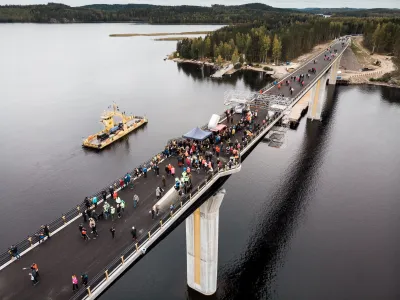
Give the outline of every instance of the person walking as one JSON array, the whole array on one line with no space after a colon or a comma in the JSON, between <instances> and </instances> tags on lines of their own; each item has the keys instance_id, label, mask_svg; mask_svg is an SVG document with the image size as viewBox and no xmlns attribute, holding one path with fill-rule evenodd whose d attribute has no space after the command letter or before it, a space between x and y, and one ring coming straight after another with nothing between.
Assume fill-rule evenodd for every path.
<instances>
[{"instance_id":1,"label":"person walking","mask_svg":"<svg viewBox=\"0 0 400 300\"><path fill-rule=\"evenodd\" d=\"M126 204L124 200L121 200L121 205L120 203L121 209L121 214L123 214L125 210L125 206Z\"/></svg>"},{"instance_id":2,"label":"person walking","mask_svg":"<svg viewBox=\"0 0 400 300\"><path fill-rule=\"evenodd\" d=\"M163 187L166 187L166 180L165 175L162 175L162 181Z\"/></svg>"},{"instance_id":3,"label":"person walking","mask_svg":"<svg viewBox=\"0 0 400 300\"><path fill-rule=\"evenodd\" d=\"M19 260L21 258L19 253L18 250L17 246L13 245L11 245L11 248L10 246L8 253L9 251L9 254Z\"/></svg>"},{"instance_id":4,"label":"person walking","mask_svg":"<svg viewBox=\"0 0 400 300\"><path fill-rule=\"evenodd\" d=\"M34 286L38 283L37 276L33 270L31 273L29 273L32 283L33 287Z\"/></svg>"},{"instance_id":5,"label":"person walking","mask_svg":"<svg viewBox=\"0 0 400 300\"><path fill-rule=\"evenodd\" d=\"M95 238L99 236L98 235L96 227L96 223L94 219L93 218L89 219L89 225L92 231L90 232L94 234L94 239L97 239Z\"/></svg>"},{"instance_id":6,"label":"person walking","mask_svg":"<svg viewBox=\"0 0 400 300\"><path fill-rule=\"evenodd\" d=\"M106 201L107 197L107 193L106 190L104 190L101 192L103 201Z\"/></svg>"},{"instance_id":7,"label":"person walking","mask_svg":"<svg viewBox=\"0 0 400 300\"><path fill-rule=\"evenodd\" d=\"M156 197L158 201L162 196L162 194L164 190L158 186L156 189Z\"/></svg>"},{"instance_id":8,"label":"person walking","mask_svg":"<svg viewBox=\"0 0 400 300\"><path fill-rule=\"evenodd\" d=\"M129 185L131 178L130 174L128 173L127 173L124 178L124 183L126 187Z\"/></svg>"},{"instance_id":9,"label":"person walking","mask_svg":"<svg viewBox=\"0 0 400 300\"><path fill-rule=\"evenodd\" d=\"M78 284L78 280L76 276L76 275L72 275L72 281L73 291L80 289L79 288Z\"/></svg>"},{"instance_id":10,"label":"person walking","mask_svg":"<svg viewBox=\"0 0 400 300\"><path fill-rule=\"evenodd\" d=\"M39 276L39 272L38 265L35 263L33 263L30 268L31 268L31 270L36 272L36 278L40 277Z\"/></svg>"},{"instance_id":11,"label":"person walking","mask_svg":"<svg viewBox=\"0 0 400 300\"><path fill-rule=\"evenodd\" d=\"M110 196L112 196L114 192L114 190L112 186L110 186L109 189Z\"/></svg>"},{"instance_id":12,"label":"person walking","mask_svg":"<svg viewBox=\"0 0 400 300\"><path fill-rule=\"evenodd\" d=\"M43 231L46 237L49 239L51 238L50 236L50 232L49 227L46 223L46 225L42 225Z\"/></svg>"},{"instance_id":13,"label":"person walking","mask_svg":"<svg viewBox=\"0 0 400 300\"><path fill-rule=\"evenodd\" d=\"M165 171L168 177L169 173L169 167L167 164L165 167Z\"/></svg>"},{"instance_id":14,"label":"person walking","mask_svg":"<svg viewBox=\"0 0 400 300\"><path fill-rule=\"evenodd\" d=\"M157 178L159 175L160 170L159 172L159 166L157 165L155 165L155 170Z\"/></svg>"},{"instance_id":15,"label":"person walking","mask_svg":"<svg viewBox=\"0 0 400 300\"><path fill-rule=\"evenodd\" d=\"M139 201L139 197L136 193L133 198L133 203L135 205L133 205L135 209L137 206Z\"/></svg>"},{"instance_id":16,"label":"person walking","mask_svg":"<svg viewBox=\"0 0 400 300\"><path fill-rule=\"evenodd\" d=\"M131 230L132 239L135 241L136 241L137 235L136 234L136 230L134 226L133 226Z\"/></svg>"},{"instance_id":17,"label":"person walking","mask_svg":"<svg viewBox=\"0 0 400 300\"><path fill-rule=\"evenodd\" d=\"M88 209L91 207L91 204L88 198L89 197L85 197L84 202L85 207Z\"/></svg>"},{"instance_id":18,"label":"person walking","mask_svg":"<svg viewBox=\"0 0 400 300\"><path fill-rule=\"evenodd\" d=\"M88 283L88 275L86 273L82 273L81 276L81 280L83 285L86 287Z\"/></svg>"},{"instance_id":19,"label":"person walking","mask_svg":"<svg viewBox=\"0 0 400 300\"><path fill-rule=\"evenodd\" d=\"M115 231L116 231L114 226L111 226L110 231L112 235L112 239L114 239L115 235Z\"/></svg>"},{"instance_id":20,"label":"person walking","mask_svg":"<svg viewBox=\"0 0 400 300\"><path fill-rule=\"evenodd\" d=\"M92 204L94 205L95 209L97 208L98 200L96 196L92 198Z\"/></svg>"},{"instance_id":21,"label":"person walking","mask_svg":"<svg viewBox=\"0 0 400 300\"><path fill-rule=\"evenodd\" d=\"M110 206L108 202L106 201L105 200L103 207L103 212L104 218L107 220L108 219Z\"/></svg>"},{"instance_id":22,"label":"person walking","mask_svg":"<svg viewBox=\"0 0 400 300\"><path fill-rule=\"evenodd\" d=\"M39 230L41 231L37 234L34 235L38 237L39 237L39 244L44 241L45 235L43 231L44 230Z\"/></svg>"},{"instance_id":23,"label":"person walking","mask_svg":"<svg viewBox=\"0 0 400 300\"><path fill-rule=\"evenodd\" d=\"M82 236L85 241L87 241L91 239L88 237L86 228L83 227L81 233Z\"/></svg>"},{"instance_id":24,"label":"person walking","mask_svg":"<svg viewBox=\"0 0 400 300\"><path fill-rule=\"evenodd\" d=\"M159 214L159 206L157 205L155 205L155 208L156 216L160 215Z\"/></svg>"},{"instance_id":25,"label":"person walking","mask_svg":"<svg viewBox=\"0 0 400 300\"><path fill-rule=\"evenodd\" d=\"M147 178L147 171L148 171L146 166L144 166L142 170L144 175L144 178Z\"/></svg>"},{"instance_id":26,"label":"person walking","mask_svg":"<svg viewBox=\"0 0 400 300\"><path fill-rule=\"evenodd\" d=\"M82 222L80 225L79 223L78 229L79 227L79 232L82 233L83 226Z\"/></svg>"},{"instance_id":27,"label":"person walking","mask_svg":"<svg viewBox=\"0 0 400 300\"><path fill-rule=\"evenodd\" d=\"M151 214L153 220L154 218L155 214L154 205L149 213Z\"/></svg>"},{"instance_id":28,"label":"person walking","mask_svg":"<svg viewBox=\"0 0 400 300\"><path fill-rule=\"evenodd\" d=\"M111 220L114 221L115 215L115 210L114 206L111 206L110 210L111 216Z\"/></svg>"},{"instance_id":29,"label":"person walking","mask_svg":"<svg viewBox=\"0 0 400 300\"><path fill-rule=\"evenodd\" d=\"M171 176L174 177L175 173L175 169L172 165L171 170Z\"/></svg>"},{"instance_id":30,"label":"person walking","mask_svg":"<svg viewBox=\"0 0 400 300\"><path fill-rule=\"evenodd\" d=\"M117 204L117 209L116 207L117 213L117 217L120 218L121 218L121 205L119 204Z\"/></svg>"},{"instance_id":31,"label":"person walking","mask_svg":"<svg viewBox=\"0 0 400 300\"><path fill-rule=\"evenodd\" d=\"M86 209L85 209L82 214L83 219L86 224L87 220L88 214Z\"/></svg>"}]
</instances>

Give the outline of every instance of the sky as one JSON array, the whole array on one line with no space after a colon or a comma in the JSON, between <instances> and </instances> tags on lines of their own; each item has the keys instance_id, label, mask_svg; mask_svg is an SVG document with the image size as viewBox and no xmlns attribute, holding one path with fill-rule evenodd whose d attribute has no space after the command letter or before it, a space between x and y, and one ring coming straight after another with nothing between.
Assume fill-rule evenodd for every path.
<instances>
[{"instance_id":1,"label":"sky","mask_svg":"<svg viewBox=\"0 0 400 300\"><path fill-rule=\"evenodd\" d=\"M48 1L38 0L0 0L0 5L11 4L19 4L23 5L28 4L45 4L48 2L53 2L66 4L72 6L81 6L91 4L121 4L134 3L162 5L192 5L209 6L212 4L237 5L257 2L266 4L271 6L285 8L325 7L333 8L340 7L365 8L400 8L400 0L351 0L333 0L329 1L325 0L304 0L300 1L292 0L269 1L261 0L227 0L223 1L219 0L52 0Z\"/></svg>"}]
</instances>

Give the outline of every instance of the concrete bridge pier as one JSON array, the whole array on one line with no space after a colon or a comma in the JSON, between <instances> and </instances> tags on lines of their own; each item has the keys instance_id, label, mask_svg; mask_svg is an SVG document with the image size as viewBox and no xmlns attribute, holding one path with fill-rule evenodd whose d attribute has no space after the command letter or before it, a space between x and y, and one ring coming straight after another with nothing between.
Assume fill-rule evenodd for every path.
<instances>
[{"instance_id":1,"label":"concrete bridge pier","mask_svg":"<svg viewBox=\"0 0 400 300\"><path fill-rule=\"evenodd\" d=\"M339 56L335 61L331 67L329 79L329 85L336 85L337 75L338 69L339 71L341 56Z\"/></svg>"},{"instance_id":2,"label":"concrete bridge pier","mask_svg":"<svg viewBox=\"0 0 400 300\"><path fill-rule=\"evenodd\" d=\"M225 189L220 189L211 197L197 209L186 220L186 235L187 257L187 283L189 287L205 295L211 295L215 293L217 289L218 246L219 228L219 209L226 192Z\"/></svg>"},{"instance_id":3,"label":"concrete bridge pier","mask_svg":"<svg viewBox=\"0 0 400 300\"><path fill-rule=\"evenodd\" d=\"M330 72L326 72L314 85L311 89L311 94L308 113L308 118L312 120L321 120L322 106L324 99L325 95L326 83L330 76Z\"/></svg>"}]
</instances>

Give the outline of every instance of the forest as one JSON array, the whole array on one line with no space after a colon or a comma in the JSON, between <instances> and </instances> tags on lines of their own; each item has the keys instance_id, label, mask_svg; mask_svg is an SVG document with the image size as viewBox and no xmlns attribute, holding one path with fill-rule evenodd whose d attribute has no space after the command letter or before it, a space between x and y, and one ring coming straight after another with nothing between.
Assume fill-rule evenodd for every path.
<instances>
[{"instance_id":1,"label":"forest","mask_svg":"<svg viewBox=\"0 0 400 300\"><path fill-rule=\"evenodd\" d=\"M268 18L272 14L286 14L294 11L291 10L276 8L262 4L249 4L234 6L214 5L210 7L196 6L163 6L143 4L109 5L101 4L97 4L79 7L72 7L62 4L50 3L46 5L12 5L0 6L0 22L30 22L43 23L100 22L144 22L154 24L187 24L191 23L204 24L227 24L250 23L256 20L260 20Z\"/></svg>"},{"instance_id":2,"label":"forest","mask_svg":"<svg viewBox=\"0 0 400 300\"><path fill-rule=\"evenodd\" d=\"M311 50L315 45L329 41L337 37L352 34L365 34L365 46L373 52L390 53L398 57L400 56L400 18L357 18L353 17L347 18L325 18L314 16L300 16L292 15L270 22L254 23L250 25L227 26L208 35L204 38L185 39L177 43L177 56L190 59L201 59L208 58L219 63L231 60L234 64L245 61L251 63L276 62L289 61Z\"/></svg>"},{"instance_id":3,"label":"forest","mask_svg":"<svg viewBox=\"0 0 400 300\"><path fill-rule=\"evenodd\" d=\"M154 24L187 24L192 23L203 24L207 23L220 24L247 24L260 21L264 21L272 16L294 14L300 15L321 14L329 14L335 16L353 16L357 17L380 16L400 16L400 9L364 9L342 8L318 8L296 9L281 9L258 3L253 3L235 6L213 5L211 7L183 5L184 6L165 6L145 4L116 4L112 5L102 4L96 4L77 7L72 7L67 5L55 3L49 3L46 5L10 5L0 6L0 22L34 22L38 23L107 22L144 22Z\"/></svg>"}]
</instances>

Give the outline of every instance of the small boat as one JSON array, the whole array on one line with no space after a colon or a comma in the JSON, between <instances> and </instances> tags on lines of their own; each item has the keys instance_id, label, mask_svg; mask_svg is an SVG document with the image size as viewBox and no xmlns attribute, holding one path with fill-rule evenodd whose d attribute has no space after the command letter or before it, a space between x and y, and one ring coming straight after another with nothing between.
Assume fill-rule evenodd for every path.
<instances>
[{"instance_id":1,"label":"small boat","mask_svg":"<svg viewBox=\"0 0 400 300\"><path fill-rule=\"evenodd\" d=\"M119 108L114 102L112 110L104 111L101 117L100 121L104 126L103 130L93 135L91 135L83 141L83 146L96 149L102 149L107 146L137 129L148 122L147 118L138 116L130 115L126 115L125 112L120 112Z\"/></svg>"}]
</instances>

